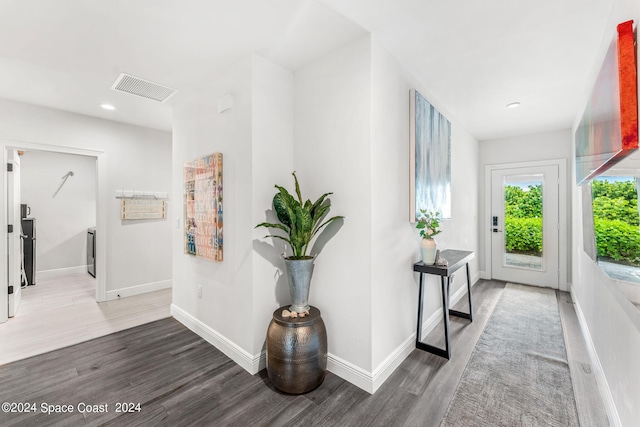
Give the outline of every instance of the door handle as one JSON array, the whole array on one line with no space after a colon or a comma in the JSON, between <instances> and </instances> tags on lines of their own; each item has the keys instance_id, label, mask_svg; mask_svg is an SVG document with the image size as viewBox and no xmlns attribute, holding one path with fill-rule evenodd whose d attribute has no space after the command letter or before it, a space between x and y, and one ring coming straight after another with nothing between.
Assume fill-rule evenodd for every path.
<instances>
[{"instance_id":1,"label":"door handle","mask_svg":"<svg viewBox=\"0 0 640 427\"><path fill-rule=\"evenodd\" d=\"M494 228L491 230L495 233L501 232L503 231L498 229L498 228Z\"/></svg>"}]
</instances>

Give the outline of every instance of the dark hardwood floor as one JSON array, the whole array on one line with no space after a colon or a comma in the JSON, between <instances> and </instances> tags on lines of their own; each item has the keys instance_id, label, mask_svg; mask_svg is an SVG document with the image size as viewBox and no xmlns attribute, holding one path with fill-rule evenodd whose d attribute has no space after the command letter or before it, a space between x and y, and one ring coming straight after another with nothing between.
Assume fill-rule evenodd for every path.
<instances>
[{"instance_id":1,"label":"dark hardwood floor","mask_svg":"<svg viewBox=\"0 0 640 427\"><path fill-rule=\"evenodd\" d=\"M264 371L252 376L215 348L173 319L165 319L42 355L0 366L0 402L10 402L35 404L35 411L20 413L0 413L0 426L60 425L65 426L81 425L262 426L439 426L476 342L504 287L504 282L482 281L473 287L474 322L451 317L452 357L450 361L415 349L378 391L372 396L329 372L320 388L304 395L296 396L281 394L273 388ZM44 414L42 405L51 405L52 410L63 410L62 405L72 405L73 412ZM93 409L106 412L78 412L78 405L99 405ZM135 404L130 413L117 412L119 403ZM443 339L437 327L428 341Z\"/></svg>"}]
</instances>

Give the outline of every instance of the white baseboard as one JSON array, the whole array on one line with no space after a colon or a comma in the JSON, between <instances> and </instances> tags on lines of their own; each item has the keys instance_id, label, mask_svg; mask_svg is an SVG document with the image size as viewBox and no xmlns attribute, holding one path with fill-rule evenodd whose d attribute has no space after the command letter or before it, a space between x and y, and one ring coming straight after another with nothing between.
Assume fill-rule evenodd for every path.
<instances>
[{"instance_id":1,"label":"white baseboard","mask_svg":"<svg viewBox=\"0 0 640 427\"><path fill-rule=\"evenodd\" d=\"M416 332L414 332L401 344L393 351L389 355L382 363L371 372L362 369L332 354L328 354L328 370L349 382L372 394L384 383L404 360L415 348ZM443 315L443 309L439 308L423 322L423 334L427 335L435 328L442 319ZM450 306L454 305L466 295L467 290L467 286L463 286L450 297ZM480 278L476 275L471 280L474 285Z\"/></svg>"},{"instance_id":2,"label":"white baseboard","mask_svg":"<svg viewBox=\"0 0 640 427\"><path fill-rule=\"evenodd\" d=\"M416 333L413 333L382 362L378 367L374 369L372 376L372 385L370 393L374 393L393 373L415 348L415 341Z\"/></svg>"},{"instance_id":3,"label":"white baseboard","mask_svg":"<svg viewBox=\"0 0 640 427\"><path fill-rule=\"evenodd\" d=\"M107 301L151 292L159 290L171 288L172 286L172 280L164 280L130 287L107 291L106 294L106 299Z\"/></svg>"},{"instance_id":4,"label":"white baseboard","mask_svg":"<svg viewBox=\"0 0 640 427\"><path fill-rule=\"evenodd\" d=\"M327 370L367 392L371 394L374 392L373 383L373 374L334 355L329 353L327 363Z\"/></svg>"},{"instance_id":5,"label":"white baseboard","mask_svg":"<svg viewBox=\"0 0 640 427\"><path fill-rule=\"evenodd\" d=\"M87 271L87 265L81 265L83 266L70 267L57 269L43 270L36 272L36 276L37 280L53 278L70 275L81 274L85 274L89 275Z\"/></svg>"},{"instance_id":6,"label":"white baseboard","mask_svg":"<svg viewBox=\"0 0 640 427\"><path fill-rule=\"evenodd\" d=\"M257 355L252 355L248 352L221 334L177 306L172 303L171 308L171 315L192 331L204 339L222 352L240 366L252 375L254 375L266 366L266 358L264 351Z\"/></svg>"},{"instance_id":7,"label":"white baseboard","mask_svg":"<svg viewBox=\"0 0 640 427\"><path fill-rule=\"evenodd\" d=\"M335 355L328 353L327 358L327 370L367 392L372 394L380 387L415 348L416 331L402 343L377 367L371 373ZM265 350L256 355L252 355L230 340L178 307L171 304L171 314L188 328L221 351L248 372L253 375L266 367L266 355ZM443 310L439 307L423 324L423 331L425 335L431 332L442 318ZM466 295L467 287L463 286L451 296L450 305L454 305ZM475 284L480 277L474 276L471 283Z\"/></svg>"},{"instance_id":8,"label":"white baseboard","mask_svg":"<svg viewBox=\"0 0 640 427\"><path fill-rule=\"evenodd\" d=\"M443 310L440 306L430 317L423 321L423 327L422 325L423 336L428 335L443 318ZM467 293L467 288L466 284L462 286L452 295L450 297L449 305L452 306L459 302ZM479 279L480 278L475 277L475 281L472 277L472 288ZM415 334L413 334L413 339L415 339Z\"/></svg>"},{"instance_id":9,"label":"white baseboard","mask_svg":"<svg viewBox=\"0 0 640 427\"><path fill-rule=\"evenodd\" d=\"M572 297L582 333L587 345L587 349L592 363L592 366L596 379L609 421L612 427L623 427L609 386L590 334L588 326L580 305L572 292Z\"/></svg>"}]
</instances>

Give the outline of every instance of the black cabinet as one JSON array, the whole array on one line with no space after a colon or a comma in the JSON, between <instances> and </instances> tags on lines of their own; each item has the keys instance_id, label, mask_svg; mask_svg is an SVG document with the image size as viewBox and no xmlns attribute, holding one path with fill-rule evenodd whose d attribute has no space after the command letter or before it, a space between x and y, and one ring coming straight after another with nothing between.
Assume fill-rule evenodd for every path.
<instances>
[{"instance_id":1,"label":"black cabinet","mask_svg":"<svg viewBox=\"0 0 640 427\"><path fill-rule=\"evenodd\" d=\"M96 231L94 227L88 229L87 240L87 271L91 276L96 277Z\"/></svg>"},{"instance_id":2,"label":"black cabinet","mask_svg":"<svg viewBox=\"0 0 640 427\"><path fill-rule=\"evenodd\" d=\"M22 285L36 285L36 220L33 218L24 218L21 220L22 230L23 258L23 265L25 274L22 279ZM25 277L26 275L26 284L25 281Z\"/></svg>"}]
</instances>

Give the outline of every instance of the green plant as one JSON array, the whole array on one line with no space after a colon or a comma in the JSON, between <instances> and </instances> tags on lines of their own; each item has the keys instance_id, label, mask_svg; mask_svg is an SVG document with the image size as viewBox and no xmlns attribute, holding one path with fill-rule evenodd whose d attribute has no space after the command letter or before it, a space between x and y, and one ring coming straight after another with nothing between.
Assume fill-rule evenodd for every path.
<instances>
[{"instance_id":1,"label":"green plant","mask_svg":"<svg viewBox=\"0 0 640 427\"><path fill-rule=\"evenodd\" d=\"M306 259L311 257L306 255L311 240L321 229L333 221L344 216L335 216L321 223L321 221L328 213L332 202L326 197L334 193L325 193L313 203L309 200L303 202L298 181L295 172L293 172L297 200L283 187L275 185L278 190L273 199L273 206L280 224L263 222L259 224L254 228L263 227L279 229L287 233L288 237L272 234L265 236L283 240L290 244L293 254L287 259Z\"/></svg>"},{"instance_id":2,"label":"green plant","mask_svg":"<svg viewBox=\"0 0 640 427\"><path fill-rule=\"evenodd\" d=\"M606 178L593 180L591 184L592 190L592 202L595 237L598 256L622 263L640 266L640 237L638 203L638 196L636 186L636 179L630 178L623 180L610 180Z\"/></svg>"},{"instance_id":3,"label":"green plant","mask_svg":"<svg viewBox=\"0 0 640 427\"><path fill-rule=\"evenodd\" d=\"M527 190L515 185L507 185L505 188L505 217L528 218L542 217L542 185L529 185Z\"/></svg>"},{"instance_id":4,"label":"green plant","mask_svg":"<svg viewBox=\"0 0 640 427\"><path fill-rule=\"evenodd\" d=\"M640 231L637 226L629 224L620 220L614 220L594 218L595 236L598 256L612 259L618 262L622 262L640 266Z\"/></svg>"},{"instance_id":5,"label":"green plant","mask_svg":"<svg viewBox=\"0 0 640 427\"><path fill-rule=\"evenodd\" d=\"M521 218L507 217L505 220L505 248L508 253L519 253L538 256L542 255L542 218Z\"/></svg>"},{"instance_id":6,"label":"green plant","mask_svg":"<svg viewBox=\"0 0 640 427\"><path fill-rule=\"evenodd\" d=\"M439 229L441 219L440 212L428 212L424 209L419 210L421 213L416 224L416 228L421 230L419 235L424 238L430 239L441 232Z\"/></svg>"},{"instance_id":7,"label":"green plant","mask_svg":"<svg viewBox=\"0 0 640 427\"><path fill-rule=\"evenodd\" d=\"M613 220L620 220L632 225L639 226L639 214L637 200L629 200L621 197L613 198L604 196L600 196L593 199L592 205L594 218Z\"/></svg>"}]
</instances>

